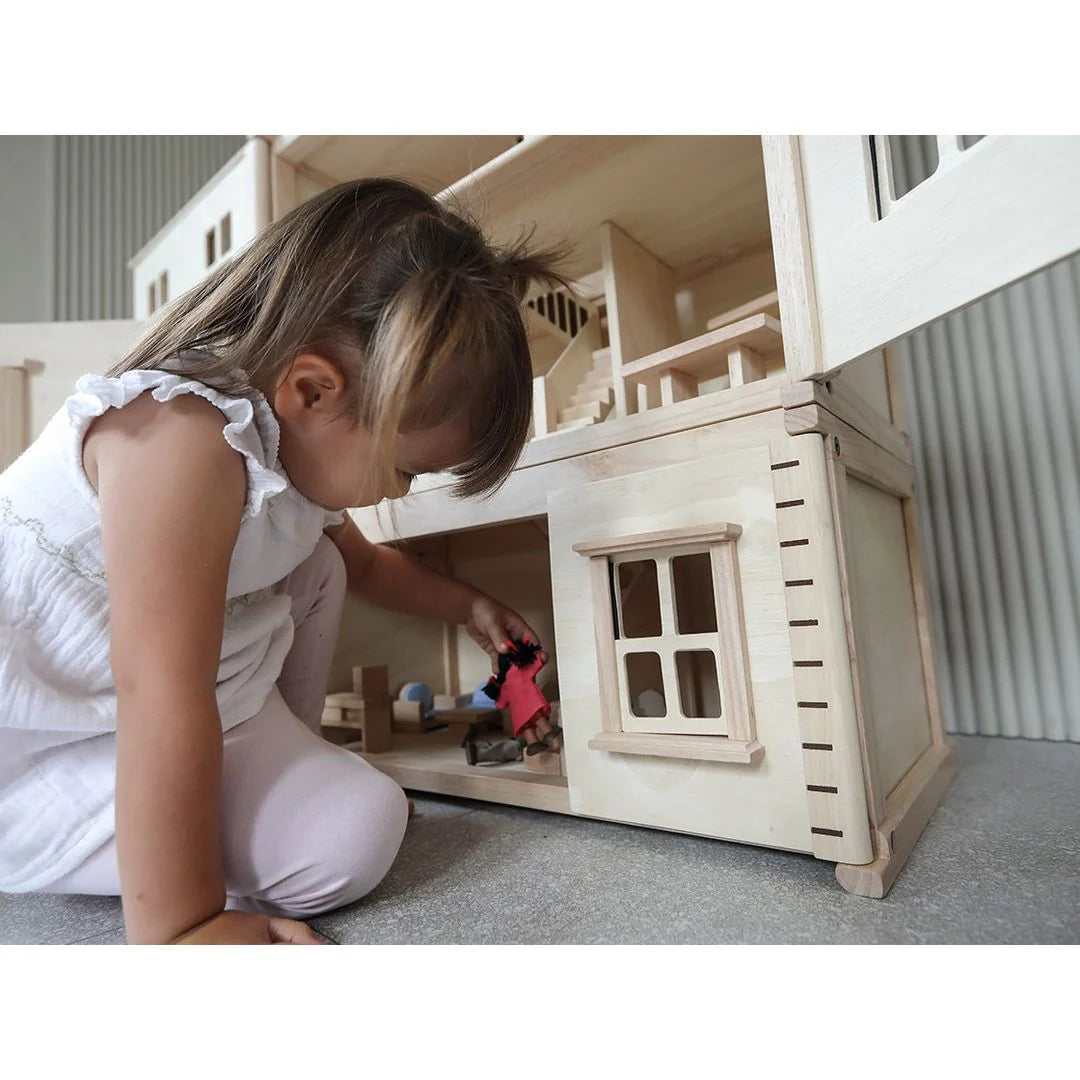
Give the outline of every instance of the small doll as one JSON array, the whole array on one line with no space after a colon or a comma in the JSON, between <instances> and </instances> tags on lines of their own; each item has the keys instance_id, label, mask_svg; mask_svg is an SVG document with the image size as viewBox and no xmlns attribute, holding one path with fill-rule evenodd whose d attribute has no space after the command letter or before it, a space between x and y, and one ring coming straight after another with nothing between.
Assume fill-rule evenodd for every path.
<instances>
[{"instance_id":1,"label":"small doll","mask_svg":"<svg viewBox=\"0 0 1080 1080\"><path fill-rule=\"evenodd\" d=\"M507 642L508 651L499 655L497 674L492 677L484 688L484 693L493 700L498 708L509 707L515 735L525 740L525 754L532 756L547 750L559 750L562 728L549 722L551 707L535 682L536 675L547 661L538 644L527 638Z\"/></svg>"}]
</instances>

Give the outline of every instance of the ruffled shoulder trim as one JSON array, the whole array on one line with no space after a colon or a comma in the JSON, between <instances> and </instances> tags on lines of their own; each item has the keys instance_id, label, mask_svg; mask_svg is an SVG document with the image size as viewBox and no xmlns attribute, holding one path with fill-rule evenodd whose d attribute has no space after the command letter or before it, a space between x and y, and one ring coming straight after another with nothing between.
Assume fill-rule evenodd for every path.
<instances>
[{"instance_id":1,"label":"ruffled shoulder trim","mask_svg":"<svg viewBox=\"0 0 1080 1080\"><path fill-rule=\"evenodd\" d=\"M85 475L82 464L82 444L90 423L111 408L122 408L147 390L151 391L155 400L164 403L186 393L196 394L214 405L226 418L223 435L228 445L243 456L247 473L247 495L243 518L255 517L261 512L265 501L288 488L288 480L276 470L279 436L278 424L269 406L261 396L254 399L230 397L190 378L157 370L139 369L125 372L116 377L85 375L76 382L74 393L65 402L66 413L74 435L73 450L76 477L85 485L91 499L96 502L96 496Z\"/></svg>"}]
</instances>

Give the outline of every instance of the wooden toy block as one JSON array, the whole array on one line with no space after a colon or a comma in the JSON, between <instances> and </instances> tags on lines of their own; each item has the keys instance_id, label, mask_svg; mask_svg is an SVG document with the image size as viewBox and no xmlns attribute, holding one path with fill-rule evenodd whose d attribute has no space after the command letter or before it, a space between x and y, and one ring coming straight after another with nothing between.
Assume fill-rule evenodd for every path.
<instances>
[{"instance_id":1,"label":"wooden toy block","mask_svg":"<svg viewBox=\"0 0 1080 1080\"><path fill-rule=\"evenodd\" d=\"M354 666L352 670L353 692L365 699L374 699L379 700L390 697L388 669L384 664L375 666Z\"/></svg>"},{"instance_id":2,"label":"wooden toy block","mask_svg":"<svg viewBox=\"0 0 1080 1080\"><path fill-rule=\"evenodd\" d=\"M468 694L441 694L434 697L434 709L438 712L443 712L460 708L467 705L472 700L472 696Z\"/></svg>"},{"instance_id":3,"label":"wooden toy block","mask_svg":"<svg viewBox=\"0 0 1080 1080\"><path fill-rule=\"evenodd\" d=\"M439 725L439 720L424 714L422 702L394 700L392 704L392 731L406 733L417 733L430 731Z\"/></svg>"},{"instance_id":4,"label":"wooden toy block","mask_svg":"<svg viewBox=\"0 0 1080 1080\"><path fill-rule=\"evenodd\" d=\"M391 748L391 712L389 699L385 698L380 701L365 701L354 694L329 694L322 715L321 729L324 737L337 744L360 742L362 753L383 753Z\"/></svg>"},{"instance_id":5,"label":"wooden toy block","mask_svg":"<svg viewBox=\"0 0 1080 1080\"><path fill-rule=\"evenodd\" d=\"M565 758L564 749L560 747L558 751L547 751L534 755L523 754L523 761L527 769L538 774L561 777L566 777Z\"/></svg>"}]
</instances>

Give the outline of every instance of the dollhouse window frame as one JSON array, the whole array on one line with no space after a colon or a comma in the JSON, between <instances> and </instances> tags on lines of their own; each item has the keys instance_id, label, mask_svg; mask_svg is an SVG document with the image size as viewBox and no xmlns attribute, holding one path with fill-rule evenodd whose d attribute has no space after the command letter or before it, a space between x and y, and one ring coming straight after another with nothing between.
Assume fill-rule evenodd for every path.
<instances>
[{"instance_id":1,"label":"dollhouse window frame","mask_svg":"<svg viewBox=\"0 0 1080 1080\"><path fill-rule=\"evenodd\" d=\"M589 560L592 608L594 613L602 731L587 741L591 750L755 764L765 753L756 738L737 549L742 527L726 521L701 528L685 528L598 539L573 545L576 552ZM622 623L617 577L620 564L651 560L656 563L662 633L649 637L621 635ZM716 631L687 634L680 631L671 562L681 556L709 554L716 619ZM722 725L705 718L687 718L680 705L680 689L675 657L678 652L711 651L716 662ZM667 716L662 726L680 725L692 729L686 732L650 731L648 720L632 713L625 657L635 653L657 653L660 657Z\"/></svg>"}]
</instances>

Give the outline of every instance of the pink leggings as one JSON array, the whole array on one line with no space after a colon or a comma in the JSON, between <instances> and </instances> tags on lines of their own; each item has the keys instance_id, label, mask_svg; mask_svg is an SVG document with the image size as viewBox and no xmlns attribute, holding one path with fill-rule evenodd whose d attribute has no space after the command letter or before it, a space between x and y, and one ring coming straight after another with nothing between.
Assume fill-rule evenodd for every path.
<instances>
[{"instance_id":1,"label":"pink leggings","mask_svg":"<svg viewBox=\"0 0 1080 1080\"><path fill-rule=\"evenodd\" d=\"M350 903L372 890L388 871L400 847L407 820L407 801L400 786L357 756L323 740L318 733L328 676L345 596L345 568L339 552L324 536L311 556L286 579L284 588L292 598L295 639L274 691L258 714L224 733L222 793L222 833L225 884L229 908L304 918ZM115 840L111 840L73 871L45 892L120 895Z\"/></svg>"}]
</instances>

